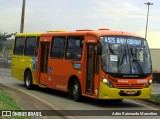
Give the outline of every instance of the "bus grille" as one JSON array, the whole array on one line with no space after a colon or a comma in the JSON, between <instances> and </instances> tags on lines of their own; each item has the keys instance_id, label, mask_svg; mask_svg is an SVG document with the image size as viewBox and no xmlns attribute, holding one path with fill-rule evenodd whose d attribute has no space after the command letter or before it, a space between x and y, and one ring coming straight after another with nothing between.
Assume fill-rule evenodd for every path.
<instances>
[{"instance_id":1,"label":"bus grille","mask_svg":"<svg viewBox=\"0 0 160 119\"><path fill-rule=\"evenodd\" d=\"M140 89L144 87L144 84L115 84L115 87L119 89Z\"/></svg>"}]
</instances>

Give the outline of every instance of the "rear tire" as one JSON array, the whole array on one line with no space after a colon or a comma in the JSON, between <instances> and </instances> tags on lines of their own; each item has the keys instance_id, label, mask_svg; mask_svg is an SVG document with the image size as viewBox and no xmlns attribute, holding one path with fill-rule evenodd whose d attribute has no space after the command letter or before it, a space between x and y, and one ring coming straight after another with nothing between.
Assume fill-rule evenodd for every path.
<instances>
[{"instance_id":1,"label":"rear tire","mask_svg":"<svg viewBox=\"0 0 160 119\"><path fill-rule=\"evenodd\" d=\"M72 92L73 100L77 102L80 101L81 97L81 88L80 84L78 80L75 80L73 83Z\"/></svg>"},{"instance_id":2,"label":"rear tire","mask_svg":"<svg viewBox=\"0 0 160 119\"><path fill-rule=\"evenodd\" d=\"M26 88L31 90L33 88L32 75L30 71L26 71L24 79L25 86Z\"/></svg>"}]
</instances>

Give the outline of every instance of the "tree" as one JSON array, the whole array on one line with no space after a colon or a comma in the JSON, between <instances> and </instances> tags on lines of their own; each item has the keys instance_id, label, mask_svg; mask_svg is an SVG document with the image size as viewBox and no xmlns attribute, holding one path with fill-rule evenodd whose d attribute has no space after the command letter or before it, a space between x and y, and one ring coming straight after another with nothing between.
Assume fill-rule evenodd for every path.
<instances>
[{"instance_id":1,"label":"tree","mask_svg":"<svg viewBox=\"0 0 160 119\"><path fill-rule=\"evenodd\" d=\"M17 33L13 33L9 34L6 32L2 33L1 31L0 34L0 49L2 49L2 46L5 41L9 38L16 34Z\"/></svg>"}]
</instances>

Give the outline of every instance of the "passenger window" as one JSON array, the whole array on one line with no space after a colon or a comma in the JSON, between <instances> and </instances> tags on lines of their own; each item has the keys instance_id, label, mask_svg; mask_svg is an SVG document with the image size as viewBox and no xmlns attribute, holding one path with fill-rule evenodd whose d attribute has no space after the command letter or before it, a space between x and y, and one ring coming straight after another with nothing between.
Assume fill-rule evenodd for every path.
<instances>
[{"instance_id":1,"label":"passenger window","mask_svg":"<svg viewBox=\"0 0 160 119\"><path fill-rule=\"evenodd\" d=\"M52 41L52 45L51 52L50 56L53 58L63 58L64 55L65 41L66 38L64 37L54 37Z\"/></svg>"},{"instance_id":2,"label":"passenger window","mask_svg":"<svg viewBox=\"0 0 160 119\"><path fill-rule=\"evenodd\" d=\"M70 37L68 38L67 47L66 55L66 59L73 60L81 60L82 56L83 44L84 37L80 36L81 37Z\"/></svg>"},{"instance_id":3,"label":"passenger window","mask_svg":"<svg viewBox=\"0 0 160 119\"><path fill-rule=\"evenodd\" d=\"M38 39L35 37L27 37L26 41L26 45L24 55L31 56L37 56L38 48Z\"/></svg>"},{"instance_id":4,"label":"passenger window","mask_svg":"<svg viewBox=\"0 0 160 119\"><path fill-rule=\"evenodd\" d=\"M17 55L23 55L24 48L25 42L25 38L23 37L17 37L15 41L14 50L14 54Z\"/></svg>"}]
</instances>

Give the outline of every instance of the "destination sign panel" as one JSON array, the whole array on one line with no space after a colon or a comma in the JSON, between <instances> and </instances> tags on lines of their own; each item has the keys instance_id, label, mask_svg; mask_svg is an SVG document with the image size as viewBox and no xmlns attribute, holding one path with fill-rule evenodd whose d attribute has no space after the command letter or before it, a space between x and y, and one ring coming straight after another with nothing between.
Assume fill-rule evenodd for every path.
<instances>
[{"instance_id":1,"label":"destination sign panel","mask_svg":"<svg viewBox=\"0 0 160 119\"><path fill-rule=\"evenodd\" d=\"M107 43L112 44L123 44L126 45L124 44L131 45L140 46L144 45L144 40L140 39L141 38L127 37L114 37L110 36L112 37L101 37L100 39L101 43L105 43L103 42Z\"/></svg>"}]
</instances>

